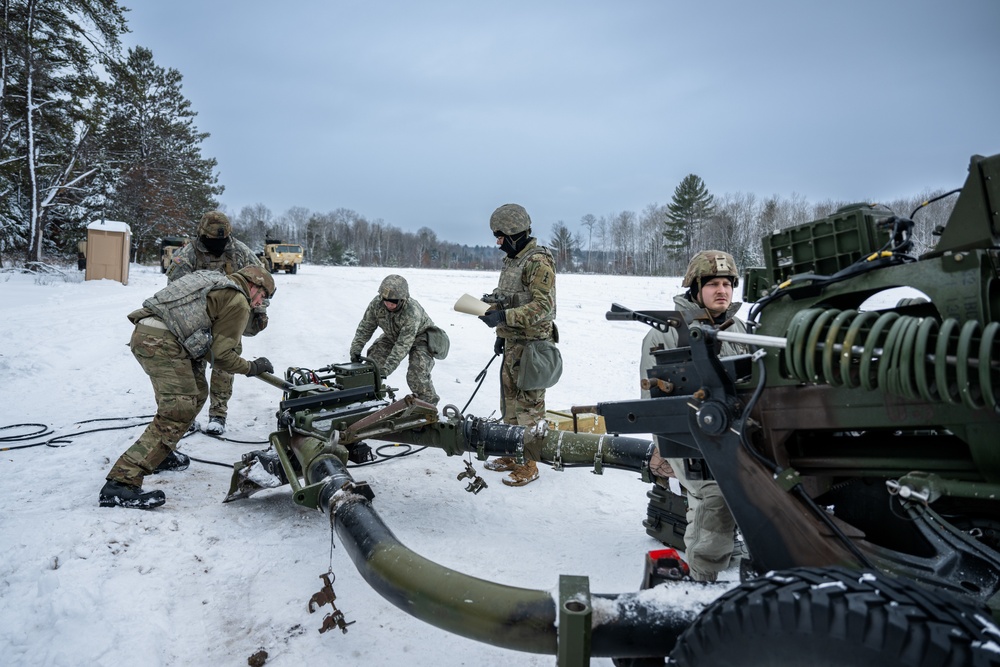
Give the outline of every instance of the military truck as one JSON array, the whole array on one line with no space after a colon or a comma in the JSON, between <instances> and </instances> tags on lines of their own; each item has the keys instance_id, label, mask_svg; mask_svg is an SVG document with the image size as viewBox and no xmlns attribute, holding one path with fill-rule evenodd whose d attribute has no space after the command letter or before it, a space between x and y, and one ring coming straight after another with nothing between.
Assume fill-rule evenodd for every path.
<instances>
[{"instance_id":1,"label":"military truck","mask_svg":"<svg viewBox=\"0 0 1000 667\"><path fill-rule=\"evenodd\" d=\"M731 333L677 311L634 311L613 303L605 318L678 331L678 348L659 352L646 380L651 398L597 404L591 411L604 418L607 435L510 425L427 404L411 396L396 401L376 365L365 360L313 370L288 368L284 380L265 373L261 378L284 391L269 449L247 453L235 466L228 501L288 483L294 503L328 512L333 527L364 580L400 609L447 631L508 649L556 655L559 667L588 665L592 656L612 657L619 666L671 665L709 667L792 665L912 667L1000 665L1000 183L1000 156L972 156L964 186L940 197L959 195L932 251L912 254L919 208L905 217L880 206L854 206L763 238L765 264L744 276L745 297L753 303L746 333ZM346 465L366 458L365 438L440 448L450 455L523 456L527 450L551 466L635 469L648 483L651 454L700 461L699 469L717 481L750 553L740 568L741 583L730 590L686 578L683 560L675 550L643 553L645 572L639 592L591 593L587 577L561 575L557 586L538 591L485 581L432 562L402 546L374 510L372 487L353 478ZM459 477L478 496L486 487L468 459ZM753 353L722 358L717 351L722 340L748 345ZM920 292L885 305L872 298L903 287ZM645 527L666 542L673 525L655 533L660 517L650 511ZM569 501L553 510L574 518L586 511ZM347 631L343 613L336 609L323 623ZM676 513L667 499L651 497L651 508ZM332 589L313 598L334 600ZM650 433L653 441L623 435Z\"/></svg>"},{"instance_id":2,"label":"military truck","mask_svg":"<svg viewBox=\"0 0 1000 667\"><path fill-rule=\"evenodd\" d=\"M164 236L160 242L160 258L161 272L166 273L169 268L174 253L191 240L184 236Z\"/></svg>"},{"instance_id":3,"label":"military truck","mask_svg":"<svg viewBox=\"0 0 1000 667\"><path fill-rule=\"evenodd\" d=\"M264 251L258 255L271 273L283 270L287 273L295 274L303 260L303 249L301 245L286 243L280 239L265 239Z\"/></svg>"}]
</instances>

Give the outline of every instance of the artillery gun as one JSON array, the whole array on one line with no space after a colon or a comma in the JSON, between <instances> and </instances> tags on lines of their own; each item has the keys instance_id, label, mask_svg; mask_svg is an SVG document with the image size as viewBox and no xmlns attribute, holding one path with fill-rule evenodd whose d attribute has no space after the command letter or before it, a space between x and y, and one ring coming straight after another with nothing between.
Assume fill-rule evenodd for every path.
<instances>
[{"instance_id":1,"label":"artillery gun","mask_svg":"<svg viewBox=\"0 0 1000 667\"><path fill-rule=\"evenodd\" d=\"M680 348L658 352L647 381L651 398L596 404L610 434L654 434L654 440L527 429L470 417L449 406L442 413L411 396L396 402L369 361L263 378L285 390L270 451L249 453L236 467L229 500L269 486L291 483L295 502L330 512L355 565L373 587L403 610L449 631L511 649L556 655L560 666L587 664L591 656L614 656L618 665L713 665L1000 665L1000 359L1000 158L972 156L968 177L934 249L919 257L911 256L913 220L873 207L856 207L764 238L765 267L747 272L746 299L754 302L746 335L717 330L674 311L633 311L614 304L606 317L678 329ZM418 556L400 545L372 508L372 490L345 469L363 439L391 440L486 456L535 454L556 466L573 463L647 470L653 446L664 456L701 460L719 485L749 550L739 586L720 596L716 586L684 581L648 555L644 591L614 595L593 594L585 577L560 577L558 594L508 587L462 575ZM904 286L923 295L870 309L871 297ZM752 354L720 358L715 350L723 339L750 345Z\"/></svg>"}]
</instances>

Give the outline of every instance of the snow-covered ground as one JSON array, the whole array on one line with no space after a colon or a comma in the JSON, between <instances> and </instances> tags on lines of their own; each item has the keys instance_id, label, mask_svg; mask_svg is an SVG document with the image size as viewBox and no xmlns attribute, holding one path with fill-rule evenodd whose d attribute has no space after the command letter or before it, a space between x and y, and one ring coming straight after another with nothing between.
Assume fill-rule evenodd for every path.
<instances>
[{"instance_id":1,"label":"snow-covered ground","mask_svg":"<svg viewBox=\"0 0 1000 667\"><path fill-rule=\"evenodd\" d=\"M332 549L328 517L293 503L288 486L223 505L234 463L246 451L260 448L272 429L280 391L260 381L238 376L229 415L228 442L197 433L181 441L182 452L223 466L195 462L187 471L147 477L145 489L163 489L168 503L155 511L98 508L97 495L111 464L140 434L142 418L155 410L151 386L127 346L132 327L124 316L167 282L157 268L132 265L128 286L107 280L86 282L73 270L67 279L0 273L0 438L9 438L47 427L53 434L0 444L0 663L7 665L242 665L262 647L269 655L266 665L555 665L555 657L510 651L453 635L413 618L380 597L361 578L341 544ZM554 591L560 574L586 575L595 594L638 590L645 551L661 546L643 530L648 487L634 473L611 469L598 476L585 467L557 472L543 465L538 482L512 489L472 460L490 487L477 495L465 492L463 459L430 449L353 471L354 477L372 484L375 508L400 541L427 558L467 574L513 586ZM475 389L475 377L492 357L493 332L477 319L451 308L462 292L478 296L494 288L498 274L489 272L303 266L297 275L279 274L267 331L244 341L244 357L269 356L279 374L287 366L314 368L346 360L356 324L385 274L397 272L408 278L411 293L452 339L450 356L436 365L433 379L444 404L465 405ZM549 410L636 397L642 325L604 319L612 301L636 309L665 308L679 289L680 278L559 275L558 317L565 368L560 384L548 391ZM337 606L352 623L347 631L317 632L329 606L310 615L306 605L332 567ZM488 417L500 403L496 362L466 413ZM405 363L388 380L405 395ZM5 450L56 438L51 445ZM611 665L611 659L593 659L593 665Z\"/></svg>"}]
</instances>

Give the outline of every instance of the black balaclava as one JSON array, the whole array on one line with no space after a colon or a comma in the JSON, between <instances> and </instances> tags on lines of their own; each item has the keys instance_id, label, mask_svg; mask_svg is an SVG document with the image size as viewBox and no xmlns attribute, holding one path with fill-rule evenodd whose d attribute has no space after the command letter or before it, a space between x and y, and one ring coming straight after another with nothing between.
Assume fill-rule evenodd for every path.
<instances>
[{"instance_id":1,"label":"black balaclava","mask_svg":"<svg viewBox=\"0 0 1000 667\"><path fill-rule=\"evenodd\" d=\"M220 257L224 252L229 241L228 237L217 238L204 236L200 236L200 240L210 254L216 257Z\"/></svg>"},{"instance_id":2,"label":"black balaclava","mask_svg":"<svg viewBox=\"0 0 1000 667\"><path fill-rule=\"evenodd\" d=\"M509 236L505 235L499 248L506 253L507 257L513 259L521 252L531 239L530 235L530 229L518 234Z\"/></svg>"}]
</instances>

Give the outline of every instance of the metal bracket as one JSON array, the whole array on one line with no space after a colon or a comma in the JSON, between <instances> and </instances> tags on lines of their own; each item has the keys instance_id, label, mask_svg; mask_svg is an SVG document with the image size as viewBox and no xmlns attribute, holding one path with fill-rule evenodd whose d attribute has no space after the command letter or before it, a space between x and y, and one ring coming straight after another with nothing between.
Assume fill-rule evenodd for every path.
<instances>
[{"instance_id":1,"label":"metal bracket","mask_svg":"<svg viewBox=\"0 0 1000 667\"><path fill-rule=\"evenodd\" d=\"M592 617L593 613L588 578L583 576L560 575L559 587L558 634L557 661L558 667L584 667L590 664L591 650Z\"/></svg>"},{"instance_id":2,"label":"metal bracket","mask_svg":"<svg viewBox=\"0 0 1000 667\"><path fill-rule=\"evenodd\" d=\"M341 629L345 635L347 632L347 626L355 623L355 621L347 622L342 611L338 610L334 603L336 595L332 587L331 577L334 573L330 572L319 576L325 583L321 590L312 596L308 605L308 609L310 613L314 613L318 607L328 604L332 607L331 613L325 616L318 632L323 633L335 627Z\"/></svg>"},{"instance_id":3,"label":"metal bracket","mask_svg":"<svg viewBox=\"0 0 1000 667\"><path fill-rule=\"evenodd\" d=\"M561 447L565 433L565 431L560 431L556 444L556 452L552 464L552 470L563 472L564 468L561 456Z\"/></svg>"},{"instance_id":4,"label":"metal bracket","mask_svg":"<svg viewBox=\"0 0 1000 667\"><path fill-rule=\"evenodd\" d=\"M469 461L465 461L466 470L457 475L457 479L460 481L464 479L471 479L465 490L474 494L478 494L482 490L489 487L482 477L478 476L475 470Z\"/></svg>"},{"instance_id":5,"label":"metal bracket","mask_svg":"<svg viewBox=\"0 0 1000 667\"><path fill-rule=\"evenodd\" d=\"M598 441L597 453L595 453L593 474L603 475L603 446L605 437L603 434Z\"/></svg>"}]
</instances>

